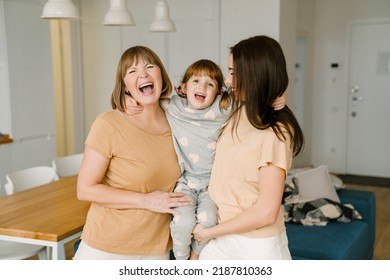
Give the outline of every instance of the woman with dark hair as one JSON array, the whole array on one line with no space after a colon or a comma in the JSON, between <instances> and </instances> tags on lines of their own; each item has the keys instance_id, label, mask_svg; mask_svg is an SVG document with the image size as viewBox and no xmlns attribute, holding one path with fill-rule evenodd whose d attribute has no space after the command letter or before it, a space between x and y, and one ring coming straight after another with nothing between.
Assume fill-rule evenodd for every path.
<instances>
[{"instance_id":1,"label":"woman with dark hair","mask_svg":"<svg viewBox=\"0 0 390 280\"><path fill-rule=\"evenodd\" d=\"M287 106L280 110L273 110L272 102L288 88L288 78L285 58L281 47L277 41L266 36L257 36L241 41L231 48L229 59L229 71L226 83L231 85L232 92L235 98L233 113L217 143L215 160L213 166L209 187L209 192L218 209L218 225L208 228L197 225L193 232L194 238L200 242L210 241L201 252L199 259L291 259L281 206L286 175L291 166L292 158L300 153L304 144L304 136L295 116Z\"/></svg>"}]
</instances>

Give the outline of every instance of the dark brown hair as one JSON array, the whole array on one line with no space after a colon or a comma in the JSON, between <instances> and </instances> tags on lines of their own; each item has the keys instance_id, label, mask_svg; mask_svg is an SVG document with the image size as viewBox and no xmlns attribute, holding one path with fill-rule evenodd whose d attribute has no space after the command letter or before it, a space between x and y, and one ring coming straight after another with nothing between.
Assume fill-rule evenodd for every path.
<instances>
[{"instance_id":1,"label":"dark brown hair","mask_svg":"<svg viewBox=\"0 0 390 280\"><path fill-rule=\"evenodd\" d=\"M286 137L283 133L287 133L290 137L294 157L300 153L304 144L304 138L303 133L292 111L286 106L281 110L274 110L272 104L276 98L282 95L287 88L289 82L286 65L286 61L280 44L275 40L266 36L256 36L241 41L230 49L233 58L234 70L235 90L238 96L242 96L243 102L250 123L257 129L266 129L271 127L279 139L285 141ZM234 114L234 123L236 124L238 120L237 109Z\"/></svg>"}]
</instances>

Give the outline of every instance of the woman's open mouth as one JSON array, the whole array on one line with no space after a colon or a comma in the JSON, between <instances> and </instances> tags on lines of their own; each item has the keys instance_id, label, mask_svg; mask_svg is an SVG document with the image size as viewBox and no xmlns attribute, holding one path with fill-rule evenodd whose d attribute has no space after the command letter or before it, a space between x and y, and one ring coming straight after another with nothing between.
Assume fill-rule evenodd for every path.
<instances>
[{"instance_id":1,"label":"woman's open mouth","mask_svg":"<svg viewBox=\"0 0 390 280\"><path fill-rule=\"evenodd\" d=\"M154 84L152 83L148 83L141 85L139 88L140 91L145 94L148 94L152 92L154 88Z\"/></svg>"}]
</instances>

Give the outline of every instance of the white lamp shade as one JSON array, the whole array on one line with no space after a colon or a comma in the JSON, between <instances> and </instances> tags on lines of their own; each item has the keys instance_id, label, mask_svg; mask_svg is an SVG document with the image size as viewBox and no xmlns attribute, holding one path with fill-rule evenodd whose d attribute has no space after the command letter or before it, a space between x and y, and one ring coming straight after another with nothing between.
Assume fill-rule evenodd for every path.
<instances>
[{"instance_id":1,"label":"white lamp shade","mask_svg":"<svg viewBox=\"0 0 390 280\"><path fill-rule=\"evenodd\" d=\"M104 18L103 24L106 25L133 25L135 24L131 14L130 13L127 9L125 0L110 0L110 7Z\"/></svg>"},{"instance_id":2,"label":"white lamp shade","mask_svg":"<svg viewBox=\"0 0 390 280\"><path fill-rule=\"evenodd\" d=\"M176 31L176 29L173 21L170 19L169 14L169 8L166 2L164 1L158 1L155 11L155 18L150 27L150 31L155 32L172 32Z\"/></svg>"},{"instance_id":3,"label":"white lamp shade","mask_svg":"<svg viewBox=\"0 0 390 280\"><path fill-rule=\"evenodd\" d=\"M47 1L43 8L43 12L42 13L41 18L46 19L79 19L80 17L77 9L73 2L70 0L51 0Z\"/></svg>"}]
</instances>

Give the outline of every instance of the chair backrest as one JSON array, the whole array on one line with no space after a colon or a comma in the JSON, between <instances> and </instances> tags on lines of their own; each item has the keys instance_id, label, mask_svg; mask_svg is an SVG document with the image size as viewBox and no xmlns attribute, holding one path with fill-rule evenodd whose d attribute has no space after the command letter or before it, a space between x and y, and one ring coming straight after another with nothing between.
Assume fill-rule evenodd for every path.
<instances>
[{"instance_id":1,"label":"chair backrest","mask_svg":"<svg viewBox=\"0 0 390 280\"><path fill-rule=\"evenodd\" d=\"M38 166L36 167L28 168L23 170L17 171L6 175L7 182L5 185L5 190L7 195L9 195L21 191L35 187L55 181L59 179L55 171L52 167L48 166Z\"/></svg>"},{"instance_id":2,"label":"chair backrest","mask_svg":"<svg viewBox=\"0 0 390 280\"><path fill-rule=\"evenodd\" d=\"M81 164L82 159L84 154L80 153L79 154L75 154L73 155L55 158L52 162L53 167L59 177L66 177L71 176L78 175Z\"/></svg>"}]
</instances>

